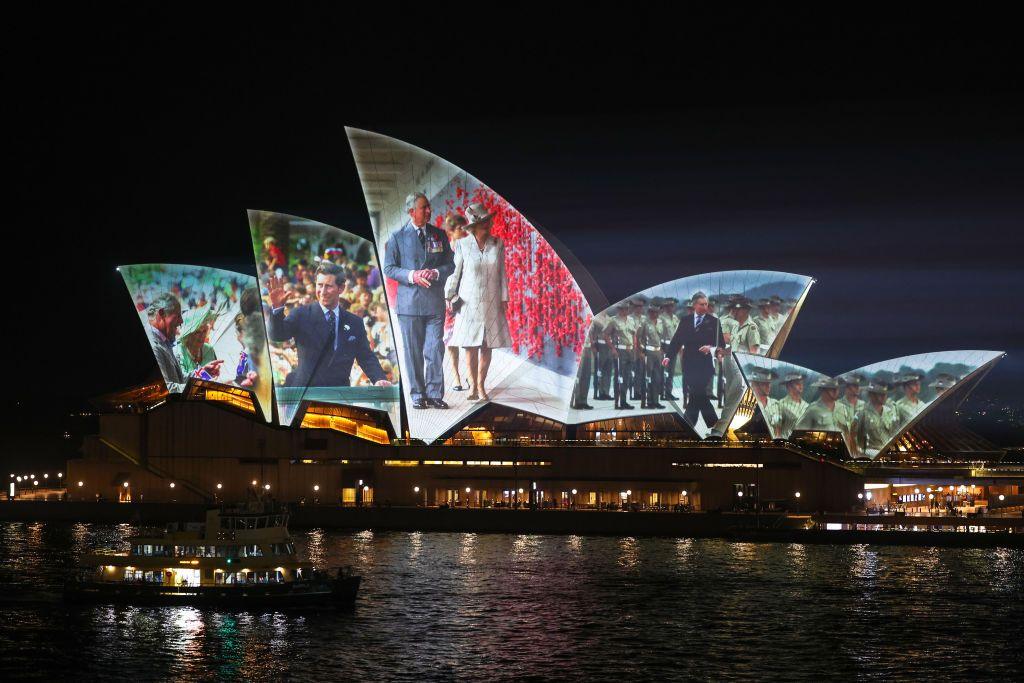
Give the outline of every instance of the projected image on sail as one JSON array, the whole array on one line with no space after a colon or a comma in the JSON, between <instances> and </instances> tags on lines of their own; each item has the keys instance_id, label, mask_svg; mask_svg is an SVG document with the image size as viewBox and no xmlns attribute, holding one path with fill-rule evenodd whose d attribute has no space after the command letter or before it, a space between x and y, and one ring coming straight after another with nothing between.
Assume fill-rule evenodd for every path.
<instances>
[{"instance_id":1,"label":"projected image on sail","mask_svg":"<svg viewBox=\"0 0 1024 683\"><path fill-rule=\"evenodd\" d=\"M290 424L305 401L355 406L388 412L396 434L399 430L399 367L381 275L371 242L327 224L274 212L249 211L249 222L263 301L280 424Z\"/></svg>"},{"instance_id":2,"label":"projected image on sail","mask_svg":"<svg viewBox=\"0 0 1024 683\"><path fill-rule=\"evenodd\" d=\"M118 268L133 299L169 393L182 393L190 379L241 388L253 393L266 419L271 420L271 371L256 279L249 275L203 266L171 264L140 264L122 266Z\"/></svg>"},{"instance_id":3,"label":"projected image on sail","mask_svg":"<svg viewBox=\"0 0 1024 683\"><path fill-rule=\"evenodd\" d=\"M1003 352L970 350L927 353L888 360L866 366L840 376L847 386L847 394L853 396L853 386L859 386L861 398L853 428L844 437L850 454L856 458L874 458L885 452L896 437L920 419L946 397L959 384L1000 359Z\"/></svg>"},{"instance_id":4,"label":"projected image on sail","mask_svg":"<svg viewBox=\"0 0 1024 683\"><path fill-rule=\"evenodd\" d=\"M475 177L431 153L386 136L360 130L347 129L381 259L401 363L410 437L431 442L459 423L461 419L490 402L564 419L591 310L568 267L542 233L502 196Z\"/></svg>"},{"instance_id":5,"label":"projected image on sail","mask_svg":"<svg viewBox=\"0 0 1024 683\"><path fill-rule=\"evenodd\" d=\"M675 411L701 437L725 435L746 388L732 355L739 352L764 355L780 349L813 280L806 276L766 271L729 271L692 276L657 285L623 300L596 315L585 338L568 420L577 423Z\"/></svg>"}]
</instances>

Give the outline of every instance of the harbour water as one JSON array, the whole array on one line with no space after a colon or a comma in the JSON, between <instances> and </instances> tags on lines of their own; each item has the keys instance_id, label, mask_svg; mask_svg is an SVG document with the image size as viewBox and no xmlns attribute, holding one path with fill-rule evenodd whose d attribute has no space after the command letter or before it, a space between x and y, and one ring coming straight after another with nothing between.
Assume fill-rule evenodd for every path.
<instances>
[{"instance_id":1,"label":"harbour water","mask_svg":"<svg viewBox=\"0 0 1024 683\"><path fill-rule=\"evenodd\" d=\"M800 679L1021 678L1024 668L1024 551L1001 549L943 549L727 542L709 539L326 531L295 531L301 554L324 566L349 564L365 578L353 611L258 612L100 606L71 609L58 605L1 603L0 674L3 678L324 680L689 679ZM89 548L126 549L132 525L0 523L0 580L5 596L27 595L36 590L56 590L78 553Z\"/></svg>"}]
</instances>

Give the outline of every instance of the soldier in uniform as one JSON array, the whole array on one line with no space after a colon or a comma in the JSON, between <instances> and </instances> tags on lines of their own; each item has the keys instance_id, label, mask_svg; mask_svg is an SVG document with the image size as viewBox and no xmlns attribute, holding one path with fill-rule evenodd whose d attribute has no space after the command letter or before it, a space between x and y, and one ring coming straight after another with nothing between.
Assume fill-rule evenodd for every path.
<instances>
[{"instance_id":1,"label":"soldier in uniform","mask_svg":"<svg viewBox=\"0 0 1024 683\"><path fill-rule=\"evenodd\" d=\"M646 391L642 399L642 407L649 409L662 409L666 407L658 401L662 393L662 380L663 374L662 361L664 357L661 341L661 334L658 328L658 317L661 311L655 299L647 309L648 316L637 329L637 349L643 360L646 382Z\"/></svg>"},{"instance_id":2,"label":"soldier in uniform","mask_svg":"<svg viewBox=\"0 0 1024 683\"><path fill-rule=\"evenodd\" d=\"M842 385L843 395L838 402L837 411L834 417L838 429L842 432L848 446L853 452L853 428L857 417L864 407L865 401L860 398L861 387L865 384L865 377L858 373L841 376L840 381Z\"/></svg>"},{"instance_id":3,"label":"soldier in uniform","mask_svg":"<svg viewBox=\"0 0 1024 683\"><path fill-rule=\"evenodd\" d=\"M873 457L888 443L896 432L898 425L898 418L896 413L887 402L888 386L878 381L873 381L868 385L867 390L868 401L856 420L854 429L857 452L855 455Z\"/></svg>"},{"instance_id":4,"label":"soldier in uniform","mask_svg":"<svg viewBox=\"0 0 1024 683\"><path fill-rule=\"evenodd\" d=\"M675 312L677 303L676 299L667 297L660 300L661 315L658 320L658 328L661 341L662 351L665 352L679 322ZM676 359L672 358L664 373L662 397L665 400L679 400L672 392Z\"/></svg>"},{"instance_id":5,"label":"soldier in uniform","mask_svg":"<svg viewBox=\"0 0 1024 683\"><path fill-rule=\"evenodd\" d=\"M636 338L639 328L646 318L644 311L647 305L647 300L641 296L635 296L629 300L630 307L629 322L629 330L633 341L632 362L632 382L630 394L631 398L643 402L646 391L646 371L643 356L637 347Z\"/></svg>"},{"instance_id":6,"label":"soldier in uniform","mask_svg":"<svg viewBox=\"0 0 1024 683\"><path fill-rule=\"evenodd\" d=\"M748 299L740 297L731 304L731 317L733 330L730 340L730 346L732 350L745 353L758 354L762 343L759 331L756 325L749 317L752 304ZM723 322L723 333L726 326Z\"/></svg>"},{"instance_id":7,"label":"soldier in uniform","mask_svg":"<svg viewBox=\"0 0 1024 683\"><path fill-rule=\"evenodd\" d=\"M838 380L822 376L811 385L819 389L819 396L806 410L797 425L797 429L816 431L837 431L838 427L836 419L837 415L841 416L846 412L838 403L840 387Z\"/></svg>"},{"instance_id":8,"label":"soldier in uniform","mask_svg":"<svg viewBox=\"0 0 1024 683\"><path fill-rule=\"evenodd\" d=\"M937 398L954 386L957 381L956 377L952 375L944 373L941 373L927 386L934 391Z\"/></svg>"},{"instance_id":9,"label":"soldier in uniform","mask_svg":"<svg viewBox=\"0 0 1024 683\"><path fill-rule=\"evenodd\" d=\"M780 331L783 325L784 319L781 312L783 300L779 295L773 295L769 298L770 304L769 308L770 312L770 317L773 333L773 338Z\"/></svg>"},{"instance_id":10,"label":"soldier in uniform","mask_svg":"<svg viewBox=\"0 0 1024 683\"><path fill-rule=\"evenodd\" d=\"M759 408L771 435L775 438L779 438L778 428L781 421L781 415L778 404L778 400L770 396L772 382L777 378L776 373L766 368L754 367L747 370L751 387Z\"/></svg>"},{"instance_id":11,"label":"soldier in uniform","mask_svg":"<svg viewBox=\"0 0 1024 683\"><path fill-rule=\"evenodd\" d=\"M604 338L609 347L615 363L615 384L613 390L616 409L633 409L634 406L627 402L627 393L632 386L632 359L634 351L634 342L629 317L630 306L628 302L622 302L615 308L616 316L610 320L604 331Z\"/></svg>"},{"instance_id":12,"label":"soldier in uniform","mask_svg":"<svg viewBox=\"0 0 1024 683\"><path fill-rule=\"evenodd\" d=\"M763 298L758 301L759 313L751 319L757 327L762 344L764 347L763 352L767 352L768 348L775 336L773 330L770 307L772 302L767 298Z\"/></svg>"},{"instance_id":13,"label":"soldier in uniform","mask_svg":"<svg viewBox=\"0 0 1024 683\"><path fill-rule=\"evenodd\" d=\"M580 365L572 398L571 407L578 410L589 410L594 408L587 401L592 379L596 367L594 355L594 341L596 337L599 324L595 315L592 321L584 340L580 358Z\"/></svg>"},{"instance_id":14,"label":"soldier in uniform","mask_svg":"<svg viewBox=\"0 0 1024 683\"><path fill-rule=\"evenodd\" d=\"M603 311L595 317L592 329L594 335L593 344L596 367L595 378L595 400L614 401L612 393L613 388L611 384L614 373L614 359L610 345L606 339L605 330L609 322L607 313Z\"/></svg>"},{"instance_id":15,"label":"soldier in uniform","mask_svg":"<svg viewBox=\"0 0 1024 683\"><path fill-rule=\"evenodd\" d=\"M927 404L919 398L922 377L919 373L909 372L897 377L896 381L903 391L903 396L895 402L895 407L898 417L900 426L908 424L921 413Z\"/></svg>"},{"instance_id":16,"label":"soldier in uniform","mask_svg":"<svg viewBox=\"0 0 1024 683\"><path fill-rule=\"evenodd\" d=\"M803 416L809 405L802 397L805 379L804 374L797 372L790 372L782 378L788 395L779 400L779 406L781 417L779 428L779 437L788 438Z\"/></svg>"}]
</instances>

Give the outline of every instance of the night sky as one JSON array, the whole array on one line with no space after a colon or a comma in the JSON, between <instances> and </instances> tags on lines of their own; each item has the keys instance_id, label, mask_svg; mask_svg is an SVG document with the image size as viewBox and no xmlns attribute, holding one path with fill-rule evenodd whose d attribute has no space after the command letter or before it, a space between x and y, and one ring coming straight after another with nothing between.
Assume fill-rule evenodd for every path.
<instances>
[{"instance_id":1,"label":"night sky","mask_svg":"<svg viewBox=\"0 0 1024 683\"><path fill-rule=\"evenodd\" d=\"M939 27L907 24L863 27L818 17L821 24L798 27L772 16L734 15L663 29L615 24L585 35L538 20L545 34L461 18L449 26L419 26L395 17L372 25L324 22L315 33L285 23L173 26L166 24L22 27L7 61L15 67L5 107L17 123L8 128L16 220L5 229L6 265L25 277L7 284L17 323L5 333L6 380L25 400L55 394L73 401L136 383L156 373L154 362L115 265L142 262L194 263L254 272L245 209L256 208L302 215L370 237L369 223L343 126L351 125L391 135L434 152L484 180L536 223L557 236L587 266L610 302L659 282L708 271L751 268L796 272L817 278L782 358L830 374L900 355L961 348L1006 350L1010 354L983 384L987 392L1009 396L1024 377L1024 327L1021 323L1024 177L1020 54L998 16Z\"/></svg>"}]
</instances>

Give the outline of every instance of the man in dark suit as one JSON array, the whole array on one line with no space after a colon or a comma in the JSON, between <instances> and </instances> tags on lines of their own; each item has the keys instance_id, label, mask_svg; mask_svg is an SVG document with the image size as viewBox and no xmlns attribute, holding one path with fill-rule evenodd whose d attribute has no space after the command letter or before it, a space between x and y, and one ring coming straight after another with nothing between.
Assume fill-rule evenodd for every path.
<instances>
[{"instance_id":1,"label":"man in dark suit","mask_svg":"<svg viewBox=\"0 0 1024 683\"><path fill-rule=\"evenodd\" d=\"M708 298L703 292L697 292L692 299L693 312L688 315L681 316L679 324L669 344L662 364L667 367L682 347L682 372L684 386L689 399L683 418L692 426L696 425L698 414L703 417L705 425L710 429L719 418L710 399L712 382L714 378L714 360L719 352L722 336L719 320L708 312Z\"/></svg>"},{"instance_id":2,"label":"man in dark suit","mask_svg":"<svg viewBox=\"0 0 1024 683\"><path fill-rule=\"evenodd\" d=\"M391 235L385 246L383 273L398 284L396 308L403 344L403 379L408 383L413 409L448 408L444 400L443 352L443 330L446 306L444 295L444 283L454 271L454 255L445 232L429 224L431 206L424 193L413 193L406 198L405 206L410 220Z\"/></svg>"},{"instance_id":3,"label":"man in dark suit","mask_svg":"<svg viewBox=\"0 0 1024 683\"><path fill-rule=\"evenodd\" d=\"M272 308L268 323L268 336L273 341L281 342L294 339L298 355L298 364L286 379L285 385L295 387L334 387L349 386L353 362L357 362L370 381L377 386L390 386L374 353L370 348L362 319L339 307L345 273L341 267L329 262L323 262L316 270L316 303L295 308L286 316L283 309L289 293L285 291L283 279L271 276L268 283L268 292Z\"/></svg>"}]
</instances>

